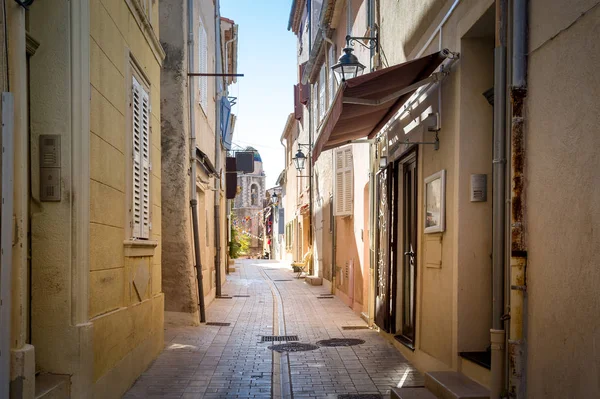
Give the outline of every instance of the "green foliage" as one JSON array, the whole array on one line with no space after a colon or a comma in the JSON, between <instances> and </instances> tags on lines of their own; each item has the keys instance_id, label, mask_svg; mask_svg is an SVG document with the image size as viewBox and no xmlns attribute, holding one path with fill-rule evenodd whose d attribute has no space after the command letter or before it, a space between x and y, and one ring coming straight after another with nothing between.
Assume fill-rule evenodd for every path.
<instances>
[{"instance_id":1,"label":"green foliage","mask_svg":"<svg viewBox=\"0 0 600 399\"><path fill-rule=\"evenodd\" d=\"M229 249L229 255L231 259L236 259L241 256L246 254L250 244L249 237L243 234L237 227L232 224L231 231L231 239Z\"/></svg>"}]
</instances>

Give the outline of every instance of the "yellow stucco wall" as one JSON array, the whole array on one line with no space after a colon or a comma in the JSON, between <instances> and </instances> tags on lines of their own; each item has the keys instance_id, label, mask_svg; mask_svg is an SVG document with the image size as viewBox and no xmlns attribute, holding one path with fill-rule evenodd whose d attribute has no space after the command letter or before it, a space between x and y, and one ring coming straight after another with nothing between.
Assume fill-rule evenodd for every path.
<instances>
[{"instance_id":1,"label":"yellow stucco wall","mask_svg":"<svg viewBox=\"0 0 600 399\"><path fill-rule=\"evenodd\" d=\"M134 4L135 0L126 1L106 0L90 0L90 74L91 84L90 137L90 273L89 316L93 326L93 346L94 358L93 377L96 397L106 397L124 392L163 347L163 297L161 291L161 275L160 240L161 236L160 147L160 75L161 59L153 51L151 34L139 23ZM155 247L132 249L125 246L124 242L130 238L129 211L131 201L130 188L132 176L130 159L132 134L130 121L131 115L129 100L133 62L137 64L140 74L148 81L151 101L151 130L150 134L151 154L151 241L157 243ZM155 33L158 37L158 5L155 1L149 20Z\"/></svg>"}]
</instances>

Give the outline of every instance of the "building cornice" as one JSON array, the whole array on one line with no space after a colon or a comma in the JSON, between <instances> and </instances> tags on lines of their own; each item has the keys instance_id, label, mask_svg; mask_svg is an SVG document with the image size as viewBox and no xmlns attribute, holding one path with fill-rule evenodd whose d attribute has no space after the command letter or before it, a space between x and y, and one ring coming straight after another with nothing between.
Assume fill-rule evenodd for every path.
<instances>
[{"instance_id":1,"label":"building cornice","mask_svg":"<svg viewBox=\"0 0 600 399\"><path fill-rule=\"evenodd\" d=\"M126 4L141 30L153 53L153 54L161 67L166 54L153 28L140 3L140 0L125 0Z\"/></svg>"}]
</instances>

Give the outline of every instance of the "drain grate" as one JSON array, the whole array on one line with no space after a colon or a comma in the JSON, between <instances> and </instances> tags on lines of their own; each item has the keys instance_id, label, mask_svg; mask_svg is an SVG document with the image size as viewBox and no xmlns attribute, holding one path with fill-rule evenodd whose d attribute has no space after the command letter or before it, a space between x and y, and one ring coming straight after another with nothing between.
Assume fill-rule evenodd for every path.
<instances>
[{"instance_id":1,"label":"drain grate","mask_svg":"<svg viewBox=\"0 0 600 399\"><path fill-rule=\"evenodd\" d=\"M299 340L297 335L290 335L288 336L262 336L261 338L261 342L271 342L290 341L297 341Z\"/></svg>"},{"instance_id":2,"label":"drain grate","mask_svg":"<svg viewBox=\"0 0 600 399\"><path fill-rule=\"evenodd\" d=\"M230 296L216 296L215 299L232 299L232 297Z\"/></svg>"},{"instance_id":3,"label":"drain grate","mask_svg":"<svg viewBox=\"0 0 600 399\"><path fill-rule=\"evenodd\" d=\"M318 341L316 344L319 346L330 347L342 347L353 346L365 343L365 341L360 339L348 338L333 338L331 339Z\"/></svg>"},{"instance_id":4,"label":"drain grate","mask_svg":"<svg viewBox=\"0 0 600 399\"><path fill-rule=\"evenodd\" d=\"M233 297L243 298L247 298L251 296L249 295L233 295Z\"/></svg>"},{"instance_id":5,"label":"drain grate","mask_svg":"<svg viewBox=\"0 0 600 399\"><path fill-rule=\"evenodd\" d=\"M309 351L318 349L318 346L312 344L308 344L300 343L293 342L293 343L273 345L268 347L268 349L278 352L292 352Z\"/></svg>"},{"instance_id":6,"label":"drain grate","mask_svg":"<svg viewBox=\"0 0 600 399\"><path fill-rule=\"evenodd\" d=\"M230 326L231 324L232 323L222 322L207 322L206 325L209 326Z\"/></svg>"},{"instance_id":7,"label":"drain grate","mask_svg":"<svg viewBox=\"0 0 600 399\"><path fill-rule=\"evenodd\" d=\"M338 395L338 399L382 399L382 396L378 394L345 394L341 395Z\"/></svg>"},{"instance_id":8,"label":"drain grate","mask_svg":"<svg viewBox=\"0 0 600 399\"><path fill-rule=\"evenodd\" d=\"M369 330L369 327L367 326L341 326L342 330Z\"/></svg>"},{"instance_id":9,"label":"drain grate","mask_svg":"<svg viewBox=\"0 0 600 399\"><path fill-rule=\"evenodd\" d=\"M272 281L277 282L283 282L292 281L294 280L288 279L276 279Z\"/></svg>"},{"instance_id":10,"label":"drain grate","mask_svg":"<svg viewBox=\"0 0 600 399\"><path fill-rule=\"evenodd\" d=\"M317 297L317 299L332 299L335 297L331 296L321 296Z\"/></svg>"}]
</instances>

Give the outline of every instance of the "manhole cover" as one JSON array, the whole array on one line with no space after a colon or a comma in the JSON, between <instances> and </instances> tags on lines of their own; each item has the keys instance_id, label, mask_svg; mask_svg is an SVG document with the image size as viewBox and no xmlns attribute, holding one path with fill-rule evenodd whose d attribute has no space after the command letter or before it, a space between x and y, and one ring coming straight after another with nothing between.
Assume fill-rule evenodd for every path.
<instances>
[{"instance_id":1,"label":"manhole cover","mask_svg":"<svg viewBox=\"0 0 600 399\"><path fill-rule=\"evenodd\" d=\"M246 298L250 297L250 295L233 295L233 297Z\"/></svg>"},{"instance_id":2,"label":"manhole cover","mask_svg":"<svg viewBox=\"0 0 600 399\"><path fill-rule=\"evenodd\" d=\"M319 346L330 347L342 347L353 346L365 343L365 341L360 339L348 338L333 338L331 339L318 341L316 344Z\"/></svg>"},{"instance_id":3,"label":"manhole cover","mask_svg":"<svg viewBox=\"0 0 600 399\"><path fill-rule=\"evenodd\" d=\"M300 343L292 342L294 343L280 344L267 347L273 351L282 352L292 352L309 351L318 349L318 346L312 344L308 344Z\"/></svg>"},{"instance_id":4,"label":"manhole cover","mask_svg":"<svg viewBox=\"0 0 600 399\"><path fill-rule=\"evenodd\" d=\"M231 324L232 323L220 322L207 322L206 325L211 326L230 326Z\"/></svg>"},{"instance_id":5,"label":"manhole cover","mask_svg":"<svg viewBox=\"0 0 600 399\"><path fill-rule=\"evenodd\" d=\"M272 281L277 282L283 282L292 281L294 280L286 279L276 279Z\"/></svg>"},{"instance_id":6,"label":"manhole cover","mask_svg":"<svg viewBox=\"0 0 600 399\"><path fill-rule=\"evenodd\" d=\"M338 399L382 399L382 396L378 394L345 394L341 395L338 395Z\"/></svg>"},{"instance_id":7,"label":"manhole cover","mask_svg":"<svg viewBox=\"0 0 600 399\"><path fill-rule=\"evenodd\" d=\"M262 336L261 338L261 342L271 342L290 341L297 341L299 340L297 335L291 335L289 336Z\"/></svg>"},{"instance_id":8,"label":"manhole cover","mask_svg":"<svg viewBox=\"0 0 600 399\"><path fill-rule=\"evenodd\" d=\"M341 326L342 330L369 330L369 327L367 326Z\"/></svg>"},{"instance_id":9,"label":"manhole cover","mask_svg":"<svg viewBox=\"0 0 600 399\"><path fill-rule=\"evenodd\" d=\"M317 299L332 299L335 297L331 296L321 296L317 297Z\"/></svg>"}]
</instances>

